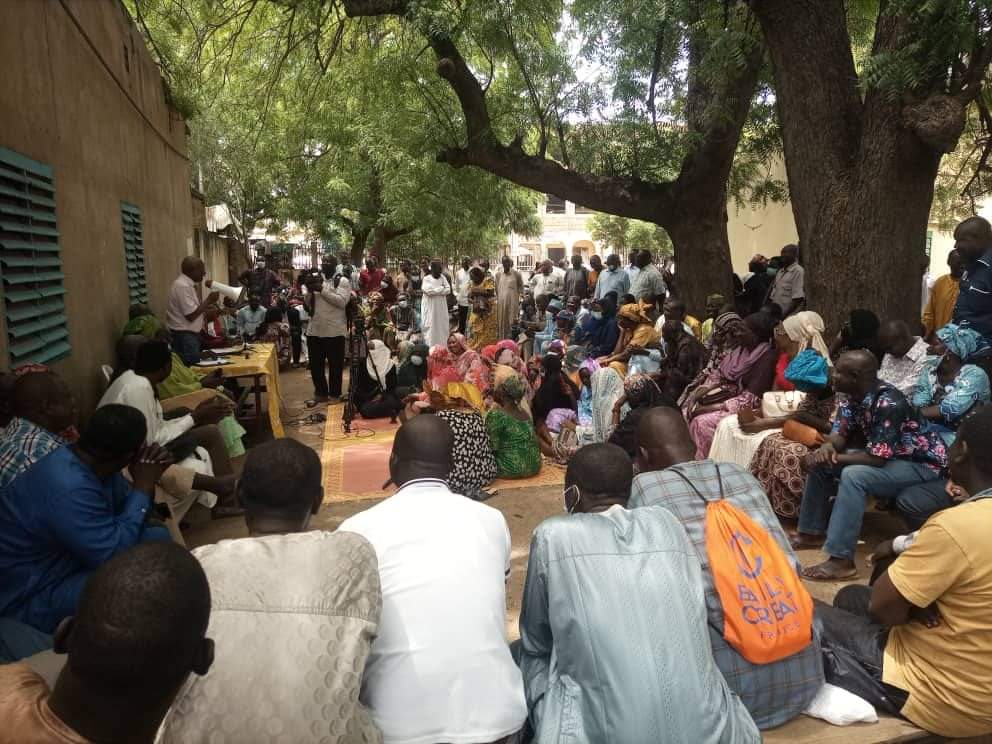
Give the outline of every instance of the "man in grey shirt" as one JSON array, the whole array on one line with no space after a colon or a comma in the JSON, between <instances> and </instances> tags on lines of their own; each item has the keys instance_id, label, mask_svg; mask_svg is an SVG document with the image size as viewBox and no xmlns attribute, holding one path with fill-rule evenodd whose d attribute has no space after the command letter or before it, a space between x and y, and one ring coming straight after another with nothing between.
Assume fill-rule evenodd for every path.
<instances>
[{"instance_id":1,"label":"man in grey shirt","mask_svg":"<svg viewBox=\"0 0 992 744\"><path fill-rule=\"evenodd\" d=\"M759 742L761 735L740 699L732 693L715 664L708 636L702 572L696 553L679 521L663 507L627 508L633 474L631 460L624 450L613 444L594 444L581 448L568 462L563 499L568 514L547 519L534 531L520 620L520 664L534 740L549 744L560 742Z\"/></svg>"},{"instance_id":2,"label":"man in grey shirt","mask_svg":"<svg viewBox=\"0 0 992 744\"><path fill-rule=\"evenodd\" d=\"M798 255L798 247L792 243L783 247L781 254L781 267L775 276L769 290L767 300L779 305L783 313L783 318L788 317L803 308L805 304L804 269L797 263Z\"/></svg>"},{"instance_id":3,"label":"man in grey shirt","mask_svg":"<svg viewBox=\"0 0 992 744\"><path fill-rule=\"evenodd\" d=\"M653 305L659 302L663 302L667 293L667 286L659 269L654 265L651 251L644 249L637 254L636 260L639 270L636 275L632 278L630 291L637 301Z\"/></svg>"}]
</instances>

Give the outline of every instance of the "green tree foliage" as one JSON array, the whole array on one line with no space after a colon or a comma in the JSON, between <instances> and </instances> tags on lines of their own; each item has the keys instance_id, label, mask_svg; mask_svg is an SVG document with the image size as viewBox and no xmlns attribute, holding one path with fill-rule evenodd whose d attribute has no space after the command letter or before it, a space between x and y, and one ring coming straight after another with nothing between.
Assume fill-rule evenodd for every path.
<instances>
[{"instance_id":1,"label":"green tree foliage","mask_svg":"<svg viewBox=\"0 0 992 744\"><path fill-rule=\"evenodd\" d=\"M589 225L591 235L595 241L602 241L605 254L614 253L620 255L622 260L626 260L628 251L635 249L650 249L656 258L673 256L672 243L666 232L660 227L651 223L597 212L590 218Z\"/></svg>"}]
</instances>

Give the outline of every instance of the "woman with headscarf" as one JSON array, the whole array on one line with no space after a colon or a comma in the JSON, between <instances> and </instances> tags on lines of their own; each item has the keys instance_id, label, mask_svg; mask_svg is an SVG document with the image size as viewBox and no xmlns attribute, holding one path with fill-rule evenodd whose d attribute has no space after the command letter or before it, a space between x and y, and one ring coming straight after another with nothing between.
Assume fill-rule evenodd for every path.
<instances>
[{"instance_id":1,"label":"woman with headscarf","mask_svg":"<svg viewBox=\"0 0 992 744\"><path fill-rule=\"evenodd\" d=\"M365 315L365 327L368 340L381 340L388 348L393 349L395 344L395 330L382 293L373 290L368 296L368 305Z\"/></svg>"},{"instance_id":2,"label":"woman with headscarf","mask_svg":"<svg viewBox=\"0 0 992 744\"><path fill-rule=\"evenodd\" d=\"M479 352L469 346L464 335L459 333L454 333L449 336L447 347L452 357L462 383L475 386L483 398L490 388L491 380L490 369Z\"/></svg>"},{"instance_id":3,"label":"woman with headscarf","mask_svg":"<svg viewBox=\"0 0 992 744\"><path fill-rule=\"evenodd\" d=\"M982 338L976 331L951 323L935 331L936 339L924 364L912 402L934 426L948 445L953 443L958 426L973 407L990 402L990 383L986 372L976 365L967 363L982 343Z\"/></svg>"},{"instance_id":4,"label":"woman with headscarf","mask_svg":"<svg viewBox=\"0 0 992 744\"><path fill-rule=\"evenodd\" d=\"M520 356L520 347L516 342L506 339L497 343L496 366L493 372L493 385L497 384L497 378L501 373L501 368L511 370L522 378L526 386L524 401L525 408L529 411L529 404L533 397L536 386L531 382L527 365Z\"/></svg>"},{"instance_id":5,"label":"woman with headscarf","mask_svg":"<svg viewBox=\"0 0 992 744\"><path fill-rule=\"evenodd\" d=\"M696 398L700 397L719 379L719 365L732 348L736 346L743 320L736 312L727 312L722 314L715 320L709 357L706 364L694 380L687 385L678 401L679 406L685 411L686 407Z\"/></svg>"},{"instance_id":6,"label":"woman with headscarf","mask_svg":"<svg viewBox=\"0 0 992 744\"><path fill-rule=\"evenodd\" d=\"M600 366L609 366L625 377L632 356L644 356L650 354L650 347L659 347L661 338L654 327L654 323L648 315L645 308L639 304L629 303L621 308L618 315L618 323L621 333L614 351L611 355L596 359Z\"/></svg>"},{"instance_id":7,"label":"woman with headscarf","mask_svg":"<svg viewBox=\"0 0 992 744\"><path fill-rule=\"evenodd\" d=\"M449 383L461 383L461 376L455 364L454 358L447 346L436 345L430 349L428 357L428 372L427 377L430 387L435 391L443 393Z\"/></svg>"},{"instance_id":8,"label":"woman with headscarf","mask_svg":"<svg viewBox=\"0 0 992 744\"><path fill-rule=\"evenodd\" d=\"M353 397L356 406L363 419L389 418L394 421L404 405L397 392L397 373L390 349L380 339L369 340L366 363L358 366L358 375L352 385Z\"/></svg>"},{"instance_id":9,"label":"woman with headscarf","mask_svg":"<svg viewBox=\"0 0 992 744\"><path fill-rule=\"evenodd\" d=\"M642 417L650 408L663 405L674 407L674 401L664 395L650 376L643 374L631 374L623 382L623 396L615 402L613 409L613 431L608 440L624 449L633 461L637 454L637 435L639 423ZM630 407L626 415L622 415L622 409L625 404Z\"/></svg>"},{"instance_id":10,"label":"woman with headscarf","mask_svg":"<svg viewBox=\"0 0 992 744\"><path fill-rule=\"evenodd\" d=\"M559 312L556 318L556 328L554 338L561 341L567 348L571 343L571 339L575 326L576 318L575 313L567 308Z\"/></svg>"},{"instance_id":11,"label":"woman with headscarf","mask_svg":"<svg viewBox=\"0 0 992 744\"><path fill-rule=\"evenodd\" d=\"M470 308L468 323L471 335L470 345L473 350L480 351L486 346L496 343L499 339L499 332L498 320L495 308L495 286L493 278L489 276L479 267L473 267L469 273L470 281L468 289L468 296Z\"/></svg>"},{"instance_id":12,"label":"woman with headscarf","mask_svg":"<svg viewBox=\"0 0 992 744\"><path fill-rule=\"evenodd\" d=\"M486 427L497 465L497 475L501 478L527 478L537 474L541 467L541 449L531 418L521 405L528 387L526 381L516 373L505 376L494 388L494 406L486 416Z\"/></svg>"},{"instance_id":13,"label":"woman with headscarf","mask_svg":"<svg viewBox=\"0 0 992 744\"><path fill-rule=\"evenodd\" d=\"M592 357L597 358L612 354L616 346L620 333L616 315L616 295L613 291L600 299L592 302L590 314L582 321L580 328L576 330L574 342L585 345Z\"/></svg>"},{"instance_id":14,"label":"woman with headscarf","mask_svg":"<svg viewBox=\"0 0 992 744\"><path fill-rule=\"evenodd\" d=\"M768 314L757 313L749 316L741 326L735 329L737 346L724 357L718 368L715 382L685 404L683 411L689 424L690 433L697 447L696 458L707 459L717 426L725 418L743 408L755 408L761 401L762 395L772 388L777 354L771 342L775 322Z\"/></svg>"},{"instance_id":15,"label":"woman with headscarf","mask_svg":"<svg viewBox=\"0 0 992 744\"><path fill-rule=\"evenodd\" d=\"M782 419L756 419L742 427L753 434L764 427L772 431L759 445L747 467L762 485L776 514L785 519L797 519L807 475L804 463L805 458L831 430L831 419L835 406L835 397L830 381L829 359L811 345L800 352L790 364L785 373L796 389L805 395L796 412Z\"/></svg>"},{"instance_id":16,"label":"woman with headscarf","mask_svg":"<svg viewBox=\"0 0 992 744\"><path fill-rule=\"evenodd\" d=\"M407 341L400 343L398 356L397 375L397 394L402 398L422 391L424 382L427 378L429 349L426 344Z\"/></svg>"},{"instance_id":17,"label":"woman with headscarf","mask_svg":"<svg viewBox=\"0 0 992 744\"><path fill-rule=\"evenodd\" d=\"M787 318L775 327L774 344L779 357L776 367L774 387L789 405L782 405L775 407L784 410L798 409L808 398L800 392L796 392L789 375L793 360L803 351L812 350L819 359L829 366L828 348L821 334L824 327L823 319L816 312L804 311ZM744 468L748 467L762 442L783 427L793 414L775 415L759 406L754 409L744 408L722 420L716 430L709 453L709 459L721 462L732 462ZM833 411L826 411L827 418Z\"/></svg>"},{"instance_id":18,"label":"woman with headscarf","mask_svg":"<svg viewBox=\"0 0 992 744\"><path fill-rule=\"evenodd\" d=\"M614 369L608 367L597 369L591 376L592 412L591 442L598 443L603 443L607 441L615 428L614 417L614 410L617 402L624 397L624 380Z\"/></svg>"}]
</instances>

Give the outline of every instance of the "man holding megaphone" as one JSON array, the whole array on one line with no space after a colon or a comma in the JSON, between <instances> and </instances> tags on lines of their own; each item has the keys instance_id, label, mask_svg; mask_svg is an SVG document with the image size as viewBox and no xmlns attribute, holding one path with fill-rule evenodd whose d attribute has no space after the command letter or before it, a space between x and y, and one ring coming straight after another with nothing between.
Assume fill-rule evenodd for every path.
<instances>
[{"instance_id":1,"label":"man holding megaphone","mask_svg":"<svg viewBox=\"0 0 992 744\"><path fill-rule=\"evenodd\" d=\"M201 299L202 290L201 285L205 277L205 264L199 257L188 256L181 262L181 273L171 286L166 318L168 327L172 335L172 347L188 366L200 362L201 341L200 334L203 329L205 320L216 316L217 310L216 305L220 297L220 291L213 290L206 297ZM206 281L208 287L213 283Z\"/></svg>"}]
</instances>

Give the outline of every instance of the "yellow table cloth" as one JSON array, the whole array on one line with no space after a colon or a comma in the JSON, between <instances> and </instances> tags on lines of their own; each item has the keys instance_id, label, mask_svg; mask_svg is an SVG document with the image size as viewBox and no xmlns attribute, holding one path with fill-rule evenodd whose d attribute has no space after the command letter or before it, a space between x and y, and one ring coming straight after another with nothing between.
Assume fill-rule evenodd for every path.
<instances>
[{"instance_id":1,"label":"yellow table cloth","mask_svg":"<svg viewBox=\"0 0 992 744\"><path fill-rule=\"evenodd\" d=\"M285 436L281 418L281 397L279 385L279 365L275 345L270 343L252 343L247 359L241 351L226 356L230 363L219 367L198 368L194 367L199 374L207 374L215 369L220 369L225 378L245 375L264 374L265 378L267 404L271 430L275 438L281 438Z\"/></svg>"}]
</instances>

